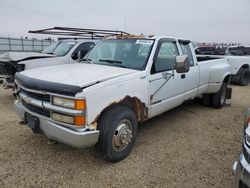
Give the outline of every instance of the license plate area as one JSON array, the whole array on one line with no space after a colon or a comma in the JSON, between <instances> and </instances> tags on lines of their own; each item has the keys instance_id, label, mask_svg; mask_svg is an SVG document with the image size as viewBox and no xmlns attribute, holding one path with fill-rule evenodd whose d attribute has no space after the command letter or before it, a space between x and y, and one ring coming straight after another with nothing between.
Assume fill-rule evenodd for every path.
<instances>
[{"instance_id":1,"label":"license plate area","mask_svg":"<svg viewBox=\"0 0 250 188\"><path fill-rule=\"evenodd\" d=\"M26 123L28 127L30 127L34 134L35 133L41 133L41 130L39 125L40 123L38 118L26 112L25 115L25 123Z\"/></svg>"}]
</instances>

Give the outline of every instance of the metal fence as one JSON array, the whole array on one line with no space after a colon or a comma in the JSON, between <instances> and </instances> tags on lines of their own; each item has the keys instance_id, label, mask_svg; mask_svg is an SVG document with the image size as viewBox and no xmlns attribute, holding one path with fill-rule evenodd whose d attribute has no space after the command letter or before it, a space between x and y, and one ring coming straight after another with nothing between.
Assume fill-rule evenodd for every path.
<instances>
[{"instance_id":1,"label":"metal fence","mask_svg":"<svg viewBox=\"0 0 250 188\"><path fill-rule=\"evenodd\" d=\"M37 52L41 51L45 48L51 45L54 41L52 40L44 40L32 39L20 38L16 38L0 37L0 50L1 52L12 51L18 51L33 52Z\"/></svg>"}]
</instances>

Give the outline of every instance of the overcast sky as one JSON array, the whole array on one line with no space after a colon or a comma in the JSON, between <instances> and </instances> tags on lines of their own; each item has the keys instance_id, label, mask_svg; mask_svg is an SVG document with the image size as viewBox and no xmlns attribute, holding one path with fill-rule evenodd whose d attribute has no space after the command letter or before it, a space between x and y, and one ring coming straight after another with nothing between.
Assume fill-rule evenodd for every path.
<instances>
[{"instance_id":1,"label":"overcast sky","mask_svg":"<svg viewBox=\"0 0 250 188\"><path fill-rule=\"evenodd\" d=\"M0 0L0 36L32 36L27 34L28 30L45 28L48 27L61 26L91 28L124 30L126 28L126 32L140 34L140 33L173 36L188 38L198 41L215 42L231 42L250 43L250 0L154 0L128 0L124 1L114 0L93 0L89 1L79 0L38 0Z\"/></svg>"}]
</instances>

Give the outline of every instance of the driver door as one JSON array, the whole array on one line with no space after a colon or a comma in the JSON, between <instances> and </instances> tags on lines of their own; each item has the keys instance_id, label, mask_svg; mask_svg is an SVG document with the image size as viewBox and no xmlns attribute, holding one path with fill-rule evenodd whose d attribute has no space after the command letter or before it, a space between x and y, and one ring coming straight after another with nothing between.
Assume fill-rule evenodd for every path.
<instances>
[{"instance_id":1,"label":"driver door","mask_svg":"<svg viewBox=\"0 0 250 188\"><path fill-rule=\"evenodd\" d=\"M180 55L176 43L176 41L172 39L164 39L159 41L155 55L154 60L151 71L151 75L149 77L149 91L150 97L149 95L150 100L149 102L151 106L151 112L152 116L162 113L181 104L184 100L186 86L185 88L185 77L181 74L177 73L174 67L176 63L176 56Z\"/></svg>"}]
</instances>

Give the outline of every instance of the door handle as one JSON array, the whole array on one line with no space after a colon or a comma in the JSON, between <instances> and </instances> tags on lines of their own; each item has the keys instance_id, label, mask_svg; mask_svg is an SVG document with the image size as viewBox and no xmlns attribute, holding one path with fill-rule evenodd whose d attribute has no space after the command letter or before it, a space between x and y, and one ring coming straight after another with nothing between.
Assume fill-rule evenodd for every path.
<instances>
[{"instance_id":1,"label":"door handle","mask_svg":"<svg viewBox=\"0 0 250 188\"><path fill-rule=\"evenodd\" d=\"M185 74L181 74L181 79L187 78L186 77L186 75Z\"/></svg>"}]
</instances>

